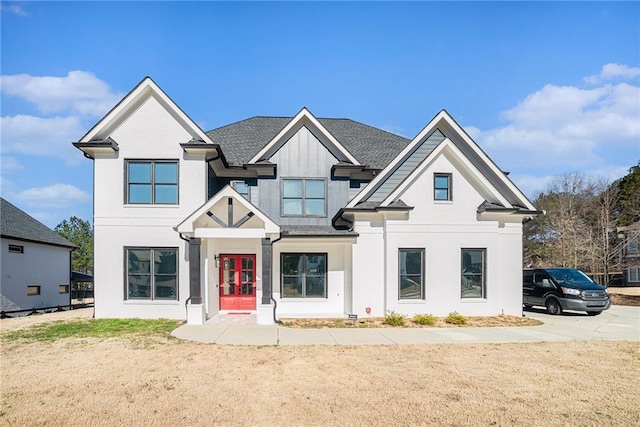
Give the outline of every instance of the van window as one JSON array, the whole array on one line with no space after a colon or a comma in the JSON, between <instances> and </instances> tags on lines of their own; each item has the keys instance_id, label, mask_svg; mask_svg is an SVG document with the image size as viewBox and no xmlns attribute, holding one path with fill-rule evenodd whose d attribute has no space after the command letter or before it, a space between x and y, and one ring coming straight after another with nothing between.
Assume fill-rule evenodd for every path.
<instances>
[{"instance_id":1,"label":"van window","mask_svg":"<svg viewBox=\"0 0 640 427\"><path fill-rule=\"evenodd\" d=\"M531 285L533 282L533 272L531 271L524 271L523 274L523 284Z\"/></svg>"}]
</instances>

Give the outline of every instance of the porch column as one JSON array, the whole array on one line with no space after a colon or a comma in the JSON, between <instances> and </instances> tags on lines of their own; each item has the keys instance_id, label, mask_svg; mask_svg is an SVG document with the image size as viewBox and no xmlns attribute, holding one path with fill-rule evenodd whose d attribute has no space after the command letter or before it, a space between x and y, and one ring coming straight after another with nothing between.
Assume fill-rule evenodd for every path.
<instances>
[{"instance_id":1,"label":"porch column","mask_svg":"<svg viewBox=\"0 0 640 427\"><path fill-rule=\"evenodd\" d=\"M269 238L263 238L261 243L262 245L262 304L271 304L272 290L272 251L271 242Z\"/></svg>"},{"instance_id":2,"label":"porch column","mask_svg":"<svg viewBox=\"0 0 640 427\"><path fill-rule=\"evenodd\" d=\"M201 238L189 238L189 249L190 293L190 304L202 304L201 281L200 249L201 242Z\"/></svg>"}]
</instances>

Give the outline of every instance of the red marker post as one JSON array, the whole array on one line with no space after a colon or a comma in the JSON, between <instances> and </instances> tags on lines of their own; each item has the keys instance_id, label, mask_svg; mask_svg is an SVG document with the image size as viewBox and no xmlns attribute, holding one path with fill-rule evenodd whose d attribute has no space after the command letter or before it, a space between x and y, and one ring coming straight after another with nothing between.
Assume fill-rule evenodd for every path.
<instances>
[{"instance_id":1,"label":"red marker post","mask_svg":"<svg viewBox=\"0 0 640 427\"><path fill-rule=\"evenodd\" d=\"M368 326L370 323L371 308L367 306L365 310L368 316Z\"/></svg>"}]
</instances>

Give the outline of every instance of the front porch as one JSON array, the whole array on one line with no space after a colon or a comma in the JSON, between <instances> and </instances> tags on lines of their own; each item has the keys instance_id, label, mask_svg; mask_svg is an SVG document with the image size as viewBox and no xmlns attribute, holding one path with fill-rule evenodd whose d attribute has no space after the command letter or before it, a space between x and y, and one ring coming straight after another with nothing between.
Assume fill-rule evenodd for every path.
<instances>
[{"instance_id":1,"label":"front porch","mask_svg":"<svg viewBox=\"0 0 640 427\"><path fill-rule=\"evenodd\" d=\"M190 293L187 302L187 324L197 325L224 320L253 321L258 324L274 324L277 314L288 317L343 317L351 308L351 267L352 247L358 234L322 226L279 226L228 185L174 229L190 244L188 250ZM235 313L249 313L249 317L229 317L241 315Z\"/></svg>"}]
</instances>

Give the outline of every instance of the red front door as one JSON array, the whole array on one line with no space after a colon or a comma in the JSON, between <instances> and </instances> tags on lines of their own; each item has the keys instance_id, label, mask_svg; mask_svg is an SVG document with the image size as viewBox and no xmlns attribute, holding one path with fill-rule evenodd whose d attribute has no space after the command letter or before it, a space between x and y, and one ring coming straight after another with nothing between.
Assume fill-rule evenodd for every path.
<instances>
[{"instance_id":1,"label":"red front door","mask_svg":"<svg viewBox=\"0 0 640 427\"><path fill-rule=\"evenodd\" d=\"M255 269L256 259L256 255L220 255L220 310L256 310L256 274Z\"/></svg>"}]
</instances>

